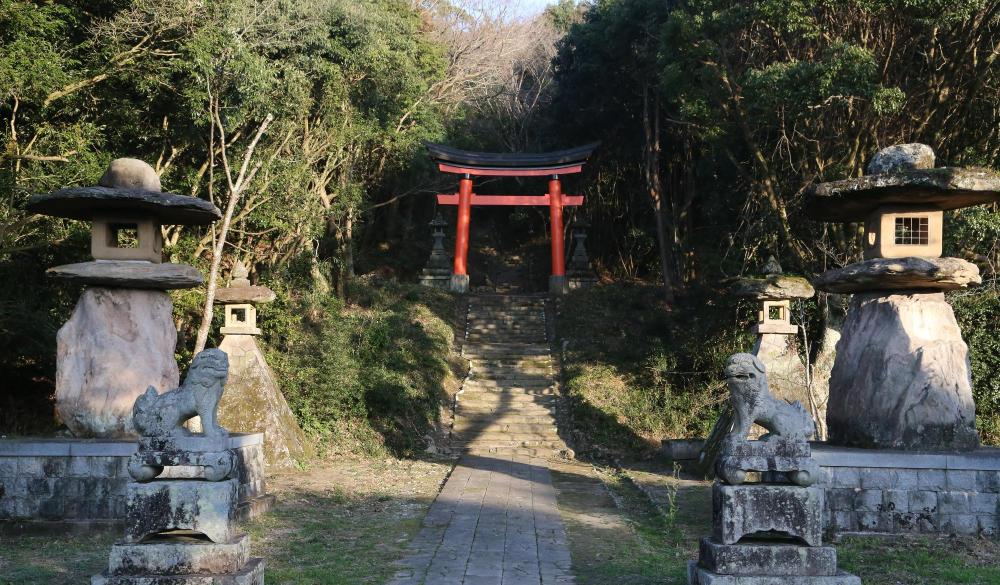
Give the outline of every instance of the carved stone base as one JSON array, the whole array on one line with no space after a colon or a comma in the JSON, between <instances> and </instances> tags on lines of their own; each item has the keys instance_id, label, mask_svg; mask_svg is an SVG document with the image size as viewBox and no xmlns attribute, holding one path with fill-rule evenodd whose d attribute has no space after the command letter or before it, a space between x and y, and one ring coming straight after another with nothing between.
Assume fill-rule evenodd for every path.
<instances>
[{"instance_id":1,"label":"carved stone base","mask_svg":"<svg viewBox=\"0 0 1000 585\"><path fill-rule=\"evenodd\" d=\"M820 487L805 487L763 484L734 486L724 485L717 482L713 487L714 540L723 544L735 544L742 538L759 534L780 533L800 540L810 546L821 546L822 540L824 501L824 490Z\"/></svg>"},{"instance_id":2,"label":"carved stone base","mask_svg":"<svg viewBox=\"0 0 1000 585\"><path fill-rule=\"evenodd\" d=\"M793 544L762 540L746 542L734 545L725 545L708 538L703 538L700 543L700 565L713 572L722 574L750 576L755 575L771 575L829 576L837 574L837 556L835 548L828 546L806 547Z\"/></svg>"},{"instance_id":3,"label":"carved stone base","mask_svg":"<svg viewBox=\"0 0 1000 585\"><path fill-rule=\"evenodd\" d=\"M235 573L245 566L250 559L250 539L245 535L239 535L232 542L216 543L206 542L193 536L173 536L169 539L153 540L142 543L117 543L112 547L108 569L108 574L117 576L146 574L169 575L177 575L201 573Z\"/></svg>"},{"instance_id":4,"label":"carved stone base","mask_svg":"<svg viewBox=\"0 0 1000 585\"><path fill-rule=\"evenodd\" d=\"M150 575L122 576L102 574L92 577L90 585L264 585L264 560L260 558L253 558L239 571L233 574L199 574L177 575Z\"/></svg>"},{"instance_id":5,"label":"carved stone base","mask_svg":"<svg viewBox=\"0 0 1000 585\"><path fill-rule=\"evenodd\" d=\"M148 483L133 483L128 486L126 497L126 518L125 541L129 543L139 543L148 536L176 530L185 530L203 534L214 543L230 542L240 535L236 532L235 513L238 500L238 482L234 479L218 482L182 480L159 480Z\"/></svg>"},{"instance_id":6,"label":"carved stone base","mask_svg":"<svg viewBox=\"0 0 1000 585\"><path fill-rule=\"evenodd\" d=\"M809 442L799 440L792 440L779 436L772 436L762 441L733 442L716 461L716 475L728 484L735 485L743 483L747 472L782 473L791 482L801 486L809 486L821 479L821 471L817 462L811 458Z\"/></svg>"}]
</instances>

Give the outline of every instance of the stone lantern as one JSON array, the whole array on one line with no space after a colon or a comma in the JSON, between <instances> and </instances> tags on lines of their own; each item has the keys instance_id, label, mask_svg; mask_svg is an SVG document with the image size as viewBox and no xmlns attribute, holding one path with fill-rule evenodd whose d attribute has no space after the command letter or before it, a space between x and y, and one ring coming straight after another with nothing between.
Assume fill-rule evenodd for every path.
<instances>
[{"instance_id":1,"label":"stone lantern","mask_svg":"<svg viewBox=\"0 0 1000 585\"><path fill-rule=\"evenodd\" d=\"M87 285L69 321L60 329L57 338L56 413L76 437L134 437L131 417L134 400L150 385L161 388L178 386L179 374L175 358L176 334L171 301L165 290L196 287L203 283L201 274L192 266L162 262L161 224L206 225L222 217L219 209L209 202L195 197L162 192L158 176L150 165L135 159L116 159L96 186L68 188L30 198L27 209L36 213L91 222L91 251L94 261L54 267L47 271L53 277Z\"/></svg>"},{"instance_id":2,"label":"stone lantern","mask_svg":"<svg viewBox=\"0 0 1000 585\"><path fill-rule=\"evenodd\" d=\"M262 332L257 326L255 304L272 302L275 298L273 291L266 287L251 285L248 278L249 273L242 261L237 261L233 269L231 281L227 288L216 290L215 304L223 304L225 313L225 324L219 331L225 335L258 335Z\"/></svg>"},{"instance_id":3,"label":"stone lantern","mask_svg":"<svg viewBox=\"0 0 1000 585\"><path fill-rule=\"evenodd\" d=\"M428 286L448 290L450 286L452 271L451 261L445 249L444 244L446 222L439 212L429 224L432 229L433 244L429 259L419 278L420 285Z\"/></svg>"},{"instance_id":4,"label":"stone lantern","mask_svg":"<svg viewBox=\"0 0 1000 585\"><path fill-rule=\"evenodd\" d=\"M958 258L941 258L943 211L1000 201L1000 175L980 168L934 168L934 151L922 144L889 146L876 154L863 177L815 185L807 192L806 211L814 220L842 222L865 222L864 242L865 260L823 273L813 280L816 288L833 293L854 293L846 316L829 384L828 426L830 443L858 447L925 450L971 449L978 446L968 350L950 305L946 302L943 292L981 283L978 267Z\"/></svg>"},{"instance_id":5,"label":"stone lantern","mask_svg":"<svg viewBox=\"0 0 1000 585\"><path fill-rule=\"evenodd\" d=\"M573 244L573 251L567 267L567 285L570 290L589 288L596 284L597 279L591 267L586 248L587 229L591 226L585 219L574 220L572 232Z\"/></svg>"},{"instance_id":6,"label":"stone lantern","mask_svg":"<svg viewBox=\"0 0 1000 585\"><path fill-rule=\"evenodd\" d=\"M268 287L250 284L249 272L241 260L234 264L230 286L216 290L215 303L223 305L225 313L225 324L220 330L225 336L218 347L228 355L230 367L226 390L220 402L218 414L220 423L230 430L247 433L264 433L264 461L270 467L290 467L309 454L310 445L281 392L275 376L255 339L261 332L257 325L255 304L274 302L276 294Z\"/></svg>"},{"instance_id":7,"label":"stone lantern","mask_svg":"<svg viewBox=\"0 0 1000 585\"><path fill-rule=\"evenodd\" d=\"M752 352L767 368L771 392L777 397L790 401L798 401L811 412L818 406L810 395L806 366L799 354L798 332L799 327L791 322L791 300L812 298L815 292L808 280L802 277L783 274L782 267L772 255L762 269L763 277L745 277L734 280L730 289L735 296L751 299L759 303L758 320L751 326L751 330L757 337Z\"/></svg>"}]
</instances>

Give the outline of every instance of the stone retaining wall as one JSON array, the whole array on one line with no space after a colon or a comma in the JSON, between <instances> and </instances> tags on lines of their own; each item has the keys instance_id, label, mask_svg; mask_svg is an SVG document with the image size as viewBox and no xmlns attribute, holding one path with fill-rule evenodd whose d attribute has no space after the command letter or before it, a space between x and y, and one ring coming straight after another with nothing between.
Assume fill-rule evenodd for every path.
<instances>
[{"instance_id":1,"label":"stone retaining wall","mask_svg":"<svg viewBox=\"0 0 1000 585\"><path fill-rule=\"evenodd\" d=\"M993 537L998 534L998 503L1000 499L1000 449L984 448L966 453L921 453L898 451L853 449L814 444L813 455L826 471L826 529L834 533L857 532L880 533L940 533L974 535Z\"/></svg>"},{"instance_id":2,"label":"stone retaining wall","mask_svg":"<svg viewBox=\"0 0 1000 585\"><path fill-rule=\"evenodd\" d=\"M82 439L32 439L0 439L0 521L9 529L32 529L32 524L49 525L114 523L125 517L124 493L126 484L132 481L127 470L128 458L136 451L137 442L128 440ZM231 448L236 449L238 460L234 477L240 482L240 516L252 517L266 510L274 499L264 492L263 434L251 434L235 434L230 437ZM200 468L179 468L166 468L161 477L191 477L200 474Z\"/></svg>"},{"instance_id":3,"label":"stone retaining wall","mask_svg":"<svg viewBox=\"0 0 1000 585\"><path fill-rule=\"evenodd\" d=\"M981 448L970 452L928 453L835 447L814 441L811 453L825 471L825 530L831 534L854 533L940 533L1000 537L1000 448ZM704 444L703 439L663 441L663 456L679 462L693 462Z\"/></svg>"}]
</instances>

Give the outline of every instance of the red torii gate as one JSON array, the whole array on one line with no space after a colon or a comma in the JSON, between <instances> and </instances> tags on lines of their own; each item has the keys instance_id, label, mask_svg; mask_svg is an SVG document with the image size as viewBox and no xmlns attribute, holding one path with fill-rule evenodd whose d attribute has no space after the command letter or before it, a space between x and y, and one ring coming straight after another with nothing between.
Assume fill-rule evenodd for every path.
<instances>
[{"instance_id":1,"label":"red torii gate","mask_svg":"<svg viewBox=\"0 0 1000 585\"><path fill-rule=\"evenodd\" d=\"M583 195L566 195L562 193L560 175L580 173L583 166L599 143L593 143L567 150L534 154L515 153L509 154L473 152L451 148L443 145L425 142L431 158L442 172L462 175L457 193L436 195L439 205L458 205L455 247L451 290L464 293L469 287L467 264L472 205L508 206L513 205L542 205L550 207L550 219L552 271L549 284L550 292L560 294L566 291L565 264L562 211L564 206L578 206L583 204ZM548 192L544 195L480 195L473 193L473 176L498 177L549 177Z\"/></svg>"}]
</instances>

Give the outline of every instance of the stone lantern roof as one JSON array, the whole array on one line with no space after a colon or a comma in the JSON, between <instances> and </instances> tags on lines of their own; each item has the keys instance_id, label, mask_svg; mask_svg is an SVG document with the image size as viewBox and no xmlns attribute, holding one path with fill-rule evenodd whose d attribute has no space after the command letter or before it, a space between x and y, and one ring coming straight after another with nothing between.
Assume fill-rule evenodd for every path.
<instances>
[{"instance_id":1,"label":"stone lantern roof","mask_svg":"<svg viewBox=\"0 0 1000 585\"><path fill-rule=\"evenodd\" d=\"M210 224L221 217L221 212L214 204L196 197L162 192L159 178L151 165L136 159L122 158L113 161L96 186L64 188L48 194L33 195L26 208L35 213L91 222L91 251L94 261L53 267L46 271L50 276L94 286L121 288L163 290L189 288L201 285L204 279L194 267L182 264L162 263L162 224L199 225Z\"/></svg>"},{"instance_id":2,"label":"stone lantern roof","mask_svg":"<svg viewBox=\"0 0 1000 585\"><path fill-rule=\"evenodd\" d=\"M760 277L743 277L732 280L730 284L730 292L737 297L749 298L759 300L781 300L804 299L814 297L815 291L807 278L783 274L781 266L772 255L763 268L764 275Z\"/></svg>"},{"instance_id":3,"label":"stone lantern roof","mask_svg":"<svg viewBox=\"0 0 1000 585\"><path fill-rule=\"evenodd\" d=\"M228 287L217 289L214 300L215 304L258 304L272 302L276 297L274 292L269 288L265 286L251 285L248 278L249 272L243 261L237 260L232 271L232 278Z\"/></svg>"},{"instance_id":4,"label":"stone lantern roof","mask_svg":"<svg viewBox=\"0 0 1000 585\"><path fill-rule=\"evenodd\" d=\"M950 210L984 204L1000 202L1000 176L989 169L945 167L939 168L912 170L887 174L871 175L814 185L806 193L805 212L813 219L832 222L850 222L863 220L870 213L879 207L892 205L903 206L907 205L933 207L939 210Z\"/></svg>"},{"instance_id":5,"label":"stone lantern roof","mask_svg":"<svg viewBox=\"0 0 1000 585\"><path fill-rule=\"evenodd\" d=\"M903 207L914 206L944 211L1000 201L1000 175L988 169L948 167L934 168L935 154L929 146L921 144L902 144L888 147L879 151L870 162L865 176L812 185L806 192L805 211L808 216L818 221L841 222L861 221L879 208L893 206Z\"/></svg>"},{"instance_id":6,"label":"stone lantern roof","mask_svg":"<svg viewBox=\"0 0 1000 585\"><path fill-rule=\"evenodd\" d=\"M64 188L48 194L33 195L28 201L27 209L33 213L79 220L90 220L97 216L130 215L150 216L162 224L181 225L202 225L209 224L221 218L221 211L212 203L196 197L162 192L159 179L147 163L134 159L118 159L113 161L97 186Z\"/></svg>"}]
</instances>

